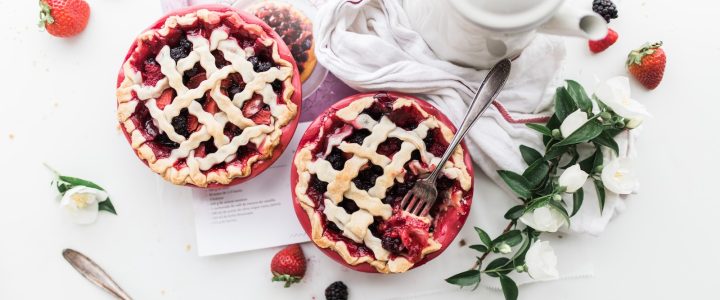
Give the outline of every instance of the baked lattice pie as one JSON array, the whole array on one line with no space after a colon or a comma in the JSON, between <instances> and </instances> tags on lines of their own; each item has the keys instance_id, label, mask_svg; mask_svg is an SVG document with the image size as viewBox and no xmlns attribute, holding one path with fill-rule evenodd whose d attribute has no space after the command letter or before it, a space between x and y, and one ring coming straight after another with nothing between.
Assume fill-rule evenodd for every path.
<instances>
[{"instance_id":1,"label":"baked lattice pie","mask_svg":"<svg viewBox=\"0 0 720 300\"><path fill-rule=\"evenodd\" d=\"M256 175L272 163L288 143L296 127L300 101L299 74L287 47L269 27L257 18L223 6L196 7L170 14L139 36L132 46L119 74L117 91L118 117L123 131L138 155L154 171L175 184L186 184L204 187L236 183Z\"/></svg>"},{"instance_id":2,"label":"baked lattice pie","mask_svg":"<svg viewBox=\"0 0 720 300\"><path fill-rule=\"evenodd\" d=\"M317 62L314 51L313 26L309 18L290 4L276 1L263 1L247 9L256 16L264 21L280 35L283 40L288 46L294 58L297 63L300 75L303 82L310 76Z\"/></svg>"},{"instance_id":3,"label":"baked lattice pie","mask_svg":"<svg viewBox=\"0 0 720 300\"><path fill-rule=\"evenodd\" d=\"M294 193L298 217L315 244L334 257L358 270L391 273L403 272L437 255L451 242L466 219L471 203L473 181L469 157L464 147L458 147L446 165L437 183L439 200L430 211L429 217L419 217L400 210L399 203L418 178L431 172L448 146L454 130L447 118L424 101L395 93L360 94L336 103L311 124L300 143L294 159L293 174Z\"/></svg>"}]
</instances>

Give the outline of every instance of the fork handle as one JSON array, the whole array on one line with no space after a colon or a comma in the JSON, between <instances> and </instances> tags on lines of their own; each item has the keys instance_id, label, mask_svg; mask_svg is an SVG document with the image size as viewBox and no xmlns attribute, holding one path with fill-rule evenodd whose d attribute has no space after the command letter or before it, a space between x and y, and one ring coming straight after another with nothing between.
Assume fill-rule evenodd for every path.
<instances>
[{"instance_id":1,"label":"fork handle","mask_svg":"<svg viewBox=\"0 0 720 300\"><path fill-rule=\"evenodd\" d=\"M509 59L503 59L492 67L477 91L466 115L460 126L438 164L428 178L434 184L443 167L467 132L489 106L502 88L507 80L511 69L511 63Z\"/></svg>"}]
</instances>

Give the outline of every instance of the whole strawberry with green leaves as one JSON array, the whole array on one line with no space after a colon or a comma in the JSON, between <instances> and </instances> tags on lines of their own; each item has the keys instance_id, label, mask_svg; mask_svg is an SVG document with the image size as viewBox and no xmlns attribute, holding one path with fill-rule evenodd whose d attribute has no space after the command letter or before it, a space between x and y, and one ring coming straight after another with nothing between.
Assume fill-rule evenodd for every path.
<instances>
[{"instance_id":1,"label":"whole strawberry with green leaves","mask_svg":"<svg viewBox=\"0 0 720 300\"><path fill-rule=\"evenodd\" d=\"M306 260L301 247L297 244L293 244L279 251L273 258L271 262L272 281L281 281L285 282L285 287L289 287L291 285L300 281L306 273Z\"/></svg>"},{"instance_id":2,"label":"whole strawberry with green leaves","mask_svg":"<svg viewBox=\"0 0 720 300\"><path fill-rule=\"evenodd\" d=\"M659 85L663 78L666 65L666 56L665 52L661 47L663 42L658 42L651 44L646 44L641 47L630 52L627 59L626 64L628 71L644 86L649 89L654 89Z\"/></svg>"},{"instance_id":3,"label":"whole strawberry with green leaves","mask_svg":"<svg viewBox=\"0 0 720 300\"><path fill-rule=\"evenodd\" d=\"M43 28L49 33L54 36L61 37L69 37L77 35L84 30L88 23L90 12L90 6L83 0L39 0L40 10L40 16L39 27Z\"/></svg>"}]
</instances>

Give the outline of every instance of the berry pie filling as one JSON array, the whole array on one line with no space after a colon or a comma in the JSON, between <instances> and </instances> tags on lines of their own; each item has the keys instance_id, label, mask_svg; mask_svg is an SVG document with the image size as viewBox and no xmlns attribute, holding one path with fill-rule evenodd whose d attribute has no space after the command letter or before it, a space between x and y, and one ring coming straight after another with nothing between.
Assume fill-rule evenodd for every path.
<instances>
[{"instance_id":1,"label":"berry pie filling","mask_svg":"<svg viewBox=\"0 0 720 300\"><path fill-rule=\"evenodd\" d=\"M203 187L213 184L229 184L233 179L249 176L255 163L270 159L282 136L282 129L297 116L297 106L291 99L295 89L292 82L294 66L278 53L278 42L256 21L249 21L233 10L217 11L201 9L184 15L170 16L161 24L141 34L123 65L120 84L117 91L119 121L137 154L154 171L175 184L188 184Z\"/></svg>"},{"instance_id":2,"label":"berry pie filling","mask_svg":"<svg viewBox=\"0 0 720 300\"><path fill-rule=\"evenodd\" d=\"M275 1L264 1L248 9L256 16L264 21L280 35L289 48L293 57L296 62L303 82L310 76L316 64L316 60L314 52L314 43L312 31L313 26L310 20L298 10L289 4Z\"/></svg>"},{"instance_id":3,"label":"berry pie filling","mask_svg":"<svg viewBox=\"0 0 720 300\"><path fill-rule=\"evenodd\" d=\"M343 107L329 109L318 121L318 134L302 140L294 161L298 176L295 192L301 206L309 218L312 229L311 237L318 246L334 250L350 265L368 263L381 273L404 272L429 254L441 249L449 224L468 214L472 192L472 179L464 160L465 156L462 147L458 147L445 165L437 182L438 198L427 217L419 217L403 211L399 206L402 199L418 179L434 170L453 135L451 129L412 99L382 93L356 100Z\"/></svg>"}]
</instances>

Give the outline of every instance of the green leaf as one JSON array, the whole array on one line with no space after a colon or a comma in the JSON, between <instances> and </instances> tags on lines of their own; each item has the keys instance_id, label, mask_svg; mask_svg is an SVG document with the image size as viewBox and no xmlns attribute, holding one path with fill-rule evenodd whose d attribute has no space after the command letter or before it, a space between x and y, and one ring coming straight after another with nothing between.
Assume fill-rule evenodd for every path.
<instances>
[{"instance_id":1,"label":"green leaf","mask_svg":"<svg viewBox=\"0 0 720 300\"><path fill-rule=\"evenodd\" d=\"M554 146L574 145L575 144L587 142L595 138L603 132L603 126L594 118L592 118L589 120L579 128L567 137Z\"/></svg>"},{"instance_id":2,"label":"green leaf","mask_svg":"<svg viewBox=\"0 0 720 300\"><path fill-rule=\"evenodd\" d=\"M65 176L59 176L58 179L61 182L67 183L73 187L78 186L83 186L93 188L104 191L104 189L98 185L92 182L82 179L73 177Z\"/></svg>"},{"instance_id":3,"label":"green leaf","mask_svg":"<svg viewBox=\"0 0 720 300\"><path fill-rule=\"evenodd\" d=\"M61 182L58 180L56 180L55 183L59 193L62 195L63 194L68 190L72 188L72 185L62 182Z\"/></svg>"},{"instance_id":4,"label":"green leaf","mask_svg":"<svg viewBox=\"0 0 720 300\"><path fill-rule=\"evenodd\" d=\"M560 168L565 169L571 166L576 164L579 158L579 153L577 150L577 148L570 148L570 151L572 154L573 155L570 161L565 165Z\"/></svg>"},{"instance_id":5,"label":"green leaf","mask_svg":"<svg viewBox=\"0 0 720 300\"><path fill-rule=\"evenodd\" d=\"M483 244L484 244L489 247L492 247L492 241L488 234L482 229L478 227L474 227L477 233Z\"/></svg>"},{"instance_id":6,"label":"green leaf","mask_svg":"<svg viewBox=\"0 0 720 300\"><path fill-rule=\"evenodd\" d=\"M515 246L521 242L522 242L522 236L520 230L511 230L501 235L493 241L493 244L497 244L503 242L504 242L510 246Z\"/></svg>"},{"instance_id":7,"label":"green leaf","mask_svg":"<svg viewBox=\"0 0 720 300\"><path fill-rule=\"evenodd\" d=\"M548 202L553 201L552 198L553 194L550 194L534 199L529 203L525 209L525 212L531 212L540 207L547 205Z\"/></svg>"},{"instance_id":8,"label":"green leaf","mask_svg":"<svg viewBox=\"0 0 720 300\"><path fill-rule=\"evenodd\" d=\"M523 215L525 207L524 205L518 205L509 209L504 216L505 219L511 220L515 220L519 218Z\"/></svg>"},{"instance_id":9,"label":"green leaf","mask_svg":"<svg viewBox=\"0 0 720 300\"><path fill-rule=\"evenodd\" d=\"M596 155L601 155L601 152L598 147L596 147L596 151L591 155L585 159L580 162L580 169L589 174L593 173L594 164Z\"/></svg>"},{"instance_id":10,"label":"green leaf","mask_svg":"<svg viewBox=\"0 0 720 300\"><path fill-rule=\"evenodd\" d=\"M477 284L480 280L480 271L472 269L474 270L470 270L462 272L445 279L445 281L451 284L462 286L469 286Z\"/></svg>"},{"instance_id":11,"label":"green leaf","mask_svg":"<svg viewBox=\"0 0 720 300\"><path fill-rule=\"evenodd\" d=\"M532 241L531 237L527 234L527 238L523 239L523 243L517 251L513 256L511 260L513 261L513 265L517 266L520 265L524 265L525 255L529 249L530 245Z\"/></svg>"},{"instance_id":12,"label":"green leaf","mask_svg":"<svg viewBox=\"0 0 720 300\"><path fill-rule=\"evenodd\" d=\"M576 105L568 91L565 87L558 87L556 90L555 99L554 97L555 103L555 114L560 122L564 121L567 116L578 109Z\"/></svg>"},{"instance_id":13,"label":"green leaf","mask_svg":"<svg viewBox=\"0 0 720 300\"><path fill-rule=\"evenodd\" d=\"M574 194L573 192L573 208L572 212L570 216L574 216L579 210L583 202L584 195L584 191L583 188L579 188Z\"/></svg>"},{"instance_id":14,"label":"green leaf","mask_svg":"<svg viewBox=\"0 0 720 300\"><path fill-rule=\"evenodd\" d=\"M524 125L544 135L549 137L552 136L551 130L544 126L539 124L529 123L528 123Z\"/></svg>"},{"instance_id":15,"label":"green leaf","mask_svg":"<svg viewBox=\"0 0 720 300\"><path fill-rule=\"evenodd\" d=\"M529 183L531 188L533 189L539 186L547 176L550 170L548 163L543 160L537 160L528 167L522 175Z\"/></svg>"},{"instance_id":16,"label":"green leaf","mask_svg":"<svg viewBox=\"0 0 720 300\"><path fill-rule=\"evenodd\" d=\"M575 81L571 80L566 80L568 86L567 88L568 92L575 102L579 108L583 111L587 112L591 112L593 106L591 100L587 94L584 88L580 84Z\"/></svg>"},{"instance_id":17,"label":"green leaf","mask_svg":"<svg viewBox=\"0 0 720 300\"><path fill-rule=\"evenodd\" d=\"M508 258L505 257L501 257L496 259L489 263L485 269L486 274L493 277L497 277L501 275L501 274L505 274L509 273L510 270L506 270L500 271L501 268L507 265L511 262Z\"/></svg>"},{"instance_id":18,"label":"green leaf","mask_svg":"<svg viewBox=\"0 0 720 300\"><path fill-rule=\"evenodd\" d=\"M560 156L566 152L572 146L568 145L561 145L555 144L548 148L544 157L545 160L552 160Z\"/></svg>"},{"instance_id":19,"label":"green leaf","mask_svg":"<svg viewBox=\"0 0 720 300\"><path fill-rule=\"evenodd\" d=\"M99 202L99 206L98 207L100 211L106 211L115 215L117 215L117 213L109 197L105 201Z\"/></svg>"},{"instance_id":20,"label":"green leaf","mask_svg":"<svg viewBox=\"0 0 720 300\"><path fill-rule=\"evenodd\" d=\"M601 180L594 180L594 183L596 191L598 198L601 214L604 209L605 201L605 189L604 185Z\"/></svg>"},{"instance_id":21,"label":"green leaf","mask_svg":"<svg viewBox=\"0 0 720 300\"><path fill-rule=\"evenodd\" d=\"M518 296L518 288L515 282L510 278L506 276L500 276L499 278L503 293L506 300L517 300Z\"/></svg>"},{"instance_id":22,"label":"green leaf","mask_svg":"<svg viewBox=\"0 0 720 300\"><path fill-rule=\"evenodd\" d=\"M547 128L551 130L555 129L559 129L561 122L557 117L556 115L551 116L551 117L546 125Z\"/></svg>"},{"instance_id":23,"label":"green leaf","mask_svg":"<svg viewBox=\"0 0 720 300\"><path fill-rule=\"evenodd\" d=\"M515 173L511 171L503 170L499 170L498 173L500 177L504 180L511 190L521 197L527 199L531 198L531 185L522 175Z\"/></svg>"},{"instance_id":24,"label":"green leaf","mask_svg":"<svg viewBox=\"0 0 720 300\"><path fill-rule=\"evenodd\" d=\"M607 131L603 131L600 135L593 139L593 142L611 149L615 152L616 155L619 155L619 148L617 143L614 139Z\"/></svg>"},{"instance_id":25,"label":"green leaf","mask_svg":"<svg viewBox=\"0 0 720 300\"><path fill-rule=\"evenodd\" d=\"M468 247L477 251L485 253L486 252L488 252L488 248L484 245L479 244L473 245L472 245Z\"/></svg>"},{"instance_id":26,"label":"green leaf","mask_svg":"<svg viewBox=\"0 0 720 300\"><path fill-rule=\"evenodd\" d=\"M521 154L525 162L529 165L533 164L533 163L538 160L543 158L542 154L538 151L534 149L524 145L520 145L519 149L520 149Z\"/></svg>"}]
</instances>

